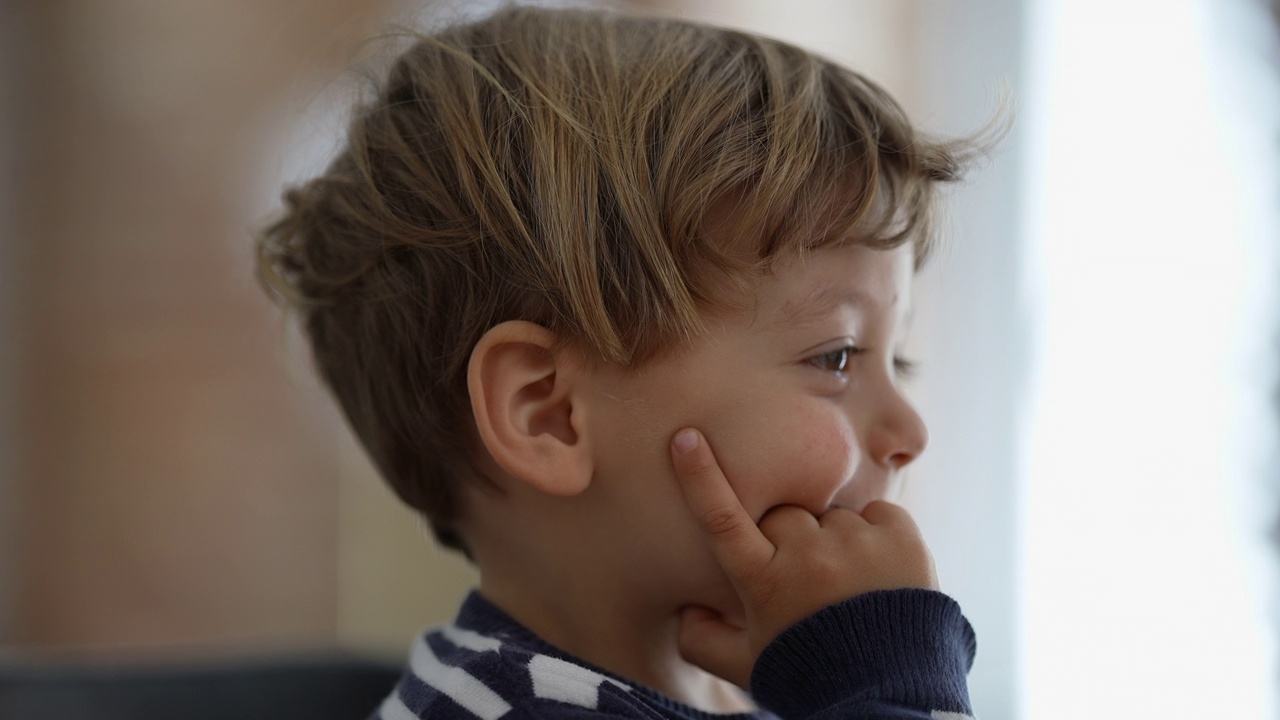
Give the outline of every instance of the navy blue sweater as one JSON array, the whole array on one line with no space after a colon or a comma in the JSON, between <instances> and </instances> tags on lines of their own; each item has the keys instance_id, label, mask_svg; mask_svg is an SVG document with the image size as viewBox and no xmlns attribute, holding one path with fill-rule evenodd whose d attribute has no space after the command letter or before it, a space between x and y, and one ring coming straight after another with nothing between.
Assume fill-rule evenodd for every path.
<instances>
[{"instance_id":1,"label":"navy blue sweater","mask_svg":"<svg viewBox=\"0 0 1280 720\"><path fill-rule=\"evenodd\" d=\"M474 592L466 599L454 624L425 633L414 643L405 673L395 689L372 717L384 720L446 719L611 718L706 720L834 719L838 718L960 720L972 717L965 678L975 655L975 635L955 602L944 594L926 589L871 592L828 607L785 631L760 655L751 679L752 699L765 710L741 715L713 715L685 705L651 689L613 675L552 647Z\"/></svg>"}]
</instances>

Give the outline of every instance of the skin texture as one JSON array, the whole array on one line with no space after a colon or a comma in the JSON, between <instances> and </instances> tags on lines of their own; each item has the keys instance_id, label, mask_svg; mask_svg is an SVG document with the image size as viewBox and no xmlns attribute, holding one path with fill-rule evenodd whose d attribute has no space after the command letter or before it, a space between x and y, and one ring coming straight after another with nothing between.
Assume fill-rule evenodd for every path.
<instances>
[{"instance_id":1,"label":"skin texture","mask_svg":"<svg viewBox=\"0 0 1280 720\"><path fill-rule=\"evenodd\" d=\"M707 333L688 345L630 370L603 362L528 323L502 323L478 342L468 371L484 467L500 490L470 495L464 528L481 571L481 592L544 638L583 659L708 711L741 710L745 701L719 678L744 686L758 651L785 627L830 603L876 588L937 587L928 551L905 510L878 501L897 496L902 470L926 448L928 431L900 389L894 354L904 340L912 270L910 248L886 251L839 245L782 262L751 287L748 308L710 317ZM687 453L677 452L672 440L682 428L697 428L698 443Z\"/></svg>"}]
</instances>

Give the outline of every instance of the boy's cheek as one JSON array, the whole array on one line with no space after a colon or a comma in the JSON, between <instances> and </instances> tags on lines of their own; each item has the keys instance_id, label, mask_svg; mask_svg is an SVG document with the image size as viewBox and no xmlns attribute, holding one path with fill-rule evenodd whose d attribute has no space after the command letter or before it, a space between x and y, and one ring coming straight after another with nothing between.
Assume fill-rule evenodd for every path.
<instances>
[{"instance_id":1,"label":"boy's cheek","mask_svg":"<svg viewBox=\"0 0 1280 720\"><path fill-rule=\"evenodd\" d=\"M722 453L721 466L747 512L758 522L772 508L781 505L801 506L816 515L826 512L838 493L850 485L855 474L860 453L851 430L829 422L817 422L815 418L808 418L811 422L799 424L790 432L773 433L773 437L760 437L749 443L725 443L734 446Z\"/></svg>"}]
</instances>

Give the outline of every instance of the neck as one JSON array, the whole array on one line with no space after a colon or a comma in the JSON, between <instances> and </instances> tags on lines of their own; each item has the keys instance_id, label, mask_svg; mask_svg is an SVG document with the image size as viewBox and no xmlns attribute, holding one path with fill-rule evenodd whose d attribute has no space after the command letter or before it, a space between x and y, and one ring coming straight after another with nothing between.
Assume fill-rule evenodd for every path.
<instances>
[{"instance_id":1,"label":"neck","mask_svg":"<svg viewBox=\"0 0 1280 720\"><path fill-rule=\"evenodd\" d=\"M480 593L549 644L619 676L647 686L680 702L708 712L746 712L753 707L736 687L683 660L677 648L678 607L652 603L652 594L601 587L587 577L538 578L533 582L510 583L498 573L482 572Z\"/></svg>"}]
</instances>

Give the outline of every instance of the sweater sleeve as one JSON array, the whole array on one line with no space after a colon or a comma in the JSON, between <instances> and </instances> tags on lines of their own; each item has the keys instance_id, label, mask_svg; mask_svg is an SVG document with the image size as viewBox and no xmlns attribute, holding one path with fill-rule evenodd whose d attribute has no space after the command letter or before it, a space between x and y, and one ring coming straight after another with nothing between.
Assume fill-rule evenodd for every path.
<instances>
[{"instance_id":1,"label":"sweater sleeve","mask_svg":"<svg viewBox=\"0 0 1280 720\"><path fill-rule=\"evenodd\" d=\"M975 634L954 599L933 590L905 589L867 593L825 608L785 631L763 651L754 668L751 682L754 699L786 720L852 718L914 718L958 720L971 716L966 677L976 653Z\"/></svg>"}]
</instances>

